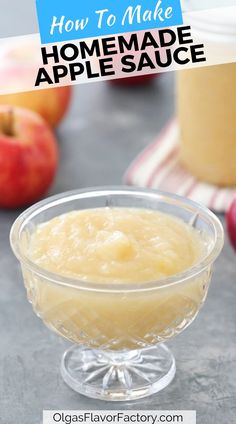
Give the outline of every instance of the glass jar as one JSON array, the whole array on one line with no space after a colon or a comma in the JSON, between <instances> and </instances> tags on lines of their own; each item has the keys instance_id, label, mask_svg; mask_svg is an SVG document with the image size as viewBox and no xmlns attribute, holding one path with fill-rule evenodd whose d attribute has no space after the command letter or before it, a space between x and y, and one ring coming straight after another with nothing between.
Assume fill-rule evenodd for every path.
<instances>
[{"instance_id":1,"label":"glass jar","mask_svg":"<svg viewBox=\"0 0 236 424\"><path fill-rule=\"evenodd\" d=\"M227 63L227 64L183 70L177 73L177 106L180 129L180 158L184 166L196 177L200 180L220 186L236 186L236 63ZM228 52L236 48L236 7L234 11L230 6L223 9L210 10L200 14L192 14L190 23L193 33L198 35L202 42L206 41L214 51L219 63L225 60L219 52ZM183 5L193 11L194 1L186 1Z\"/></svg>"}]
</instances>

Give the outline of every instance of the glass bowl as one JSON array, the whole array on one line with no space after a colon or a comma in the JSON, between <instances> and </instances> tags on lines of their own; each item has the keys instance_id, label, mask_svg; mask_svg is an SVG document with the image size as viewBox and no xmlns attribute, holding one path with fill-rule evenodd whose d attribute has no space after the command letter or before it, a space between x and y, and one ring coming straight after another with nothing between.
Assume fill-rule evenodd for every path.
<instances>
[{"instance_id":1,"label":"glass bowl","mask_svg":"<svg viewBox=\"0 0 236 424\"><path fill-rule=\"evenodd\" d=\"M223 228L217 217L205 207L184 198L171 194L148 190L117 187L110 187L74 191L58 195L37 203L20 215L13 225L10 236L12 248L21 265L28 298L35 312L50 329L75 344L63 356L61 364L61 372L64 380L73 390L93 398L115 401L132 400L150 395L161 390L171 382L175 374L175 361L171 352L163 343L182 332L194 320L206 298L212 274L212 266L223 246ZM201 233L206 249L205 255L196 265L177 275L163 279L146 283L89 283L66 277L49 272L32 262L26 255L32 233L38 225L66 212L101 207L142 208L161 211L177 217L193 226Z\"/></svg>"}]
</instances>

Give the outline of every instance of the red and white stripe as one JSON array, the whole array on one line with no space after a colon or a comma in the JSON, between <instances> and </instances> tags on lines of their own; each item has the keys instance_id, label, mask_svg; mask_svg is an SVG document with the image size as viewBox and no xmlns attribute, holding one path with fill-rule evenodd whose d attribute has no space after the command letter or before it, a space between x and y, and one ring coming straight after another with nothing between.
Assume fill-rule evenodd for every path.
<instances>
[{"instance_id":1,"label":"red and white stripe","mask_svg":"<svg viewBox=\"0 0 236 424\"><path fill-rule=\"evenodd\" d=\"M230 203L236 196L236 189L226 188L219 188L212 185L197 181L187 170L182 167L179 161L178 139L179 131L177 120L173 119L162 131L157 140L146 148L133 162L130 166L125 175L124 180L126 184L172 192L189 198L203 204L216 212L225 212L228 208Z\"/></svg>"}]
</instances>

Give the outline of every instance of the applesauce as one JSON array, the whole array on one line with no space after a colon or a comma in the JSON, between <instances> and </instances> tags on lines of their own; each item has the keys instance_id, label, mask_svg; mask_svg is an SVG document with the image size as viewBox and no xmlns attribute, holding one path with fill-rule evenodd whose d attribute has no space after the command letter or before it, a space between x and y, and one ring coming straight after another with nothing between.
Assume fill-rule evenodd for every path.
<instances>
[{"instance_id":1,"label":"applesauce","mask_svg":"<svg viewBox=\"0 0 236 424\"><path fill-rule=\"evenodd\" d=\"M137 290L137 288L154 281L163 280L187 270L200 261L206 253L206 243L201 234L196 230L176 217L156 211L134 208L114 208L105 207L101 208L69 212L38 225L31 235L26 253L29 259L41 268L63 277L71 278L71 284L57 284L33 273L28 269L24 269L24 276L29 298L32 302L35 310L48 326L71 341L102 349L133 349L143 346L150 346L171 337L181 331L193 320L206 296L210 274L209 269L197 277L175 285L162 284L155 290ZM100 283L106 284L107 289L100 290ZM83 282L82 288L79 282Z\"/></svg>"},{"instance_id":2,"label":"applesauce","mask_svg":"<svg viewBox=\"0 0 236 424\"><path fill-rule=\"evenodd\" d=\"M186 13L186 23L190 25L193 38L205 46L207 60L206 65L214 64L218 65L191 69L178 72L177 79L177 108L180 130L180 158L183 164L197 179L219 186L236 186L236 168L235 164L236 150L236 122L235 118L236 102L236 64L232 63L236 55L236 20L235 7L230 7L232 2L213 2L209 0L202 2L195 0L183 0L183 7ZM209 9L202 13L188 13L193 10L200 10L205 8Z\"/></svg>"},{"instance_id":3,"label":"applesauce","mask_svg":"<svg viewBox=\"0 0 236 424\"><path fill-rule=\"evenodd\" d=\"M184 165L194 176L203 181L221 186L236 186L236 121L235 117L236 103L236 83L235 79L236 71L236 63L223 65L180 71L177 78L178 97L178 115L180 126L180 154L181 160Z\"/></svg>"},{"instance_id":4,"label":"applesauce","mask_svg":"<svg viewBox=\"0 0 236 424\"><path fill-rule=\"evenodd\" d=\"M106 282L110 284L123 282L127 283L148 282L174 275L191 267L199 258L201 254L201 240L199 234L191 227L180 220L163 213L140 209L112 208L102 208L82 211L76 211L59 216L50 221L38 226L31 238L29 254L31 260L44 269L61 275L78 279L82 281L95 282Z\"/></svg>"}]
</instances>

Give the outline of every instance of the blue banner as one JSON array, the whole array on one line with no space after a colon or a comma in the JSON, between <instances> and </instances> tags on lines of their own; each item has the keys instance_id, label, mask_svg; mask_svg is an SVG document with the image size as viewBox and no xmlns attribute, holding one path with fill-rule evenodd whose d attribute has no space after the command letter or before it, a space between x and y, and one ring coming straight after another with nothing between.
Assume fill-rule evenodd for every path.
<instances>
[{"instance_id":1,"label":"blue banner","mask_svg":"<svg viewBox=\"0 0 236 424\"><path fill-rule=\"evenodd\" d=\"M41 41L43 44L82 39L91 37L93 38L101 36L111 35L128 32L134 32L144 30L182 25L183 21L180 0L77 0L36 0L39 26Z\"/></svg>"}]
</instances>

